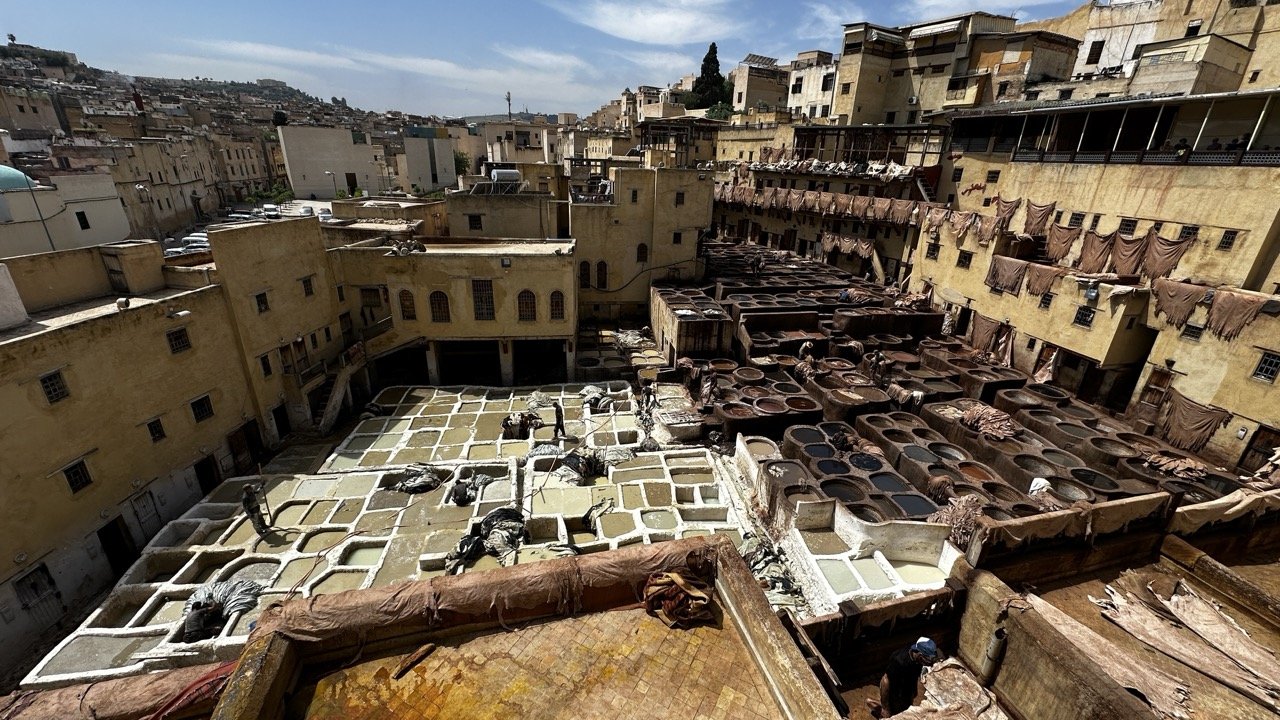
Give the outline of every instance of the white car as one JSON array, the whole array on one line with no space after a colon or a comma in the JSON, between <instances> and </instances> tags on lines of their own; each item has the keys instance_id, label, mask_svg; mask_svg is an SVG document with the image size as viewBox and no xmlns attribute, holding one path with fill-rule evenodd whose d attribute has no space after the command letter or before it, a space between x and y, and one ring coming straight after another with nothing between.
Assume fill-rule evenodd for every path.
<instances>
[{"instance_id":1,"label":"white car","mask_svg":"<svg viewBox=\"0 0 1280 720\"><path fill-rule=\"evenodd\" d=\"M332 218L332 211L327 208L321 208L318 210L317 217L321 220L328 220Z\"/></svg>"},{"instance_id":2,"label":"white car","mask_svg":"<svg viewBox=\"0 0 1280 720\"><path fill-rule=\"evenodd\" d=\"M264 217L274 219L281 217L278 206L274 204L264 204L262 207L263 215Z\"/></svg>"},{"instance_id":3,"label":"white car","mask_svg":"<svg viewBox=\"0 0 1280 720\"><path fill-rule=\"evenodd\" d=\"M315 215L315 209L311 206L302 206L299 210L299 215L303 217L311 217Z\"/></svg>"}]
</instances>

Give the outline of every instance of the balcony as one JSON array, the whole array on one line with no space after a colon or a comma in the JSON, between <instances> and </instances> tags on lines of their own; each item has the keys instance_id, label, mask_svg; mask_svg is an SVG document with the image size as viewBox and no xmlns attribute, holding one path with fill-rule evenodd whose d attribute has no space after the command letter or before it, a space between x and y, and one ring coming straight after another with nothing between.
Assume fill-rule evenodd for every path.
<instances>
[{"instance_id":1,"label":"balcony","mask_svg":"<svg viewBox=\"0 0 1280 720\"><path fill-rule=\"evenodd\" d=\"M377 321L360 331L361 338L366 342L391 330L393 326L391 316L386 317Z\"/></svg>"},{"instance_id":2,"label":"balcony","mask_svg":"<svg viewBox=\"0 0 1280 720\"><path fill-rule=\"evenodd\" d=\"M1012 153L1012 162L1070 163L1083 164L1190 165L1195 166L1280 166L1280 151L1186 151L1182 152L1162 150L1140 151L1054 151L1023 149ZM985 152L985 147L966 147L962 144L953 143L953 148L977 152Z\"/></svg>"}]
</instances>

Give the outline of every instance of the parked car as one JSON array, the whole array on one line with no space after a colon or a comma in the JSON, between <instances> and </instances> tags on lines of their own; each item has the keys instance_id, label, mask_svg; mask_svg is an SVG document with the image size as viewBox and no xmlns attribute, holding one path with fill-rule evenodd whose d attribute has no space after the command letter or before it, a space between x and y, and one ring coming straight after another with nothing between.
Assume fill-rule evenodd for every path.
<instances>
[{"instance_id":1,"label":"parked car","mask_svg":"<svg viewBox=\"0 0 1280 720\"><path fill-rule=\"evenodd\" d=\"M319 208L317 215L320 220L328 220L332 218L332 211L327 208Z\"/></svg>"},{"instance_id":2,"label":"parked car","mask_svg":"<svg viewBox=\"0 0 1280 720\"><path fill-rule=\"evenodd\" d=\"M302 206L299 210L299 215L303 217L311 217L315 215L315 210L312 206L306 205L308 206Z\"/></svg>"},{"instance_id":3,"label":"parked car","mask_svg":"<svg viewBox=\"0 0 1280 720\"><path fill-rule=\"evenodd\" d=\"M278 206L274 204L264 204L262 207L263 215L264 217L273 219L280 218L281 216Z\"/></svg>"}]
</instances>

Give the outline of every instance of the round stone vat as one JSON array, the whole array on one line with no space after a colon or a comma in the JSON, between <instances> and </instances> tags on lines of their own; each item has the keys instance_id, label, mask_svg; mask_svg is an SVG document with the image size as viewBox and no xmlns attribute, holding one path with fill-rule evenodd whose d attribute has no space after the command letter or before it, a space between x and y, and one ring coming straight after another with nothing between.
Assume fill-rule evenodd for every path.
<instances>
[{"instance_id":1,"label":"round stone vat","mask_svg":"<svg viewBox=\"0 0 1280 720\"><path fill-rule=\"evenodd\" d=\"M850 478L833 477L822 482L821 487L824 493L830 497L845 502L858 502L866 500L868 492Z\"/></svg>"},{"instance_id":2,"label":"round stone vat","mask_svg":"<svg viewBox=\"0 0 1280 720\"><path fill-rule=\"evenodd\" d=\"M821 476L835 476L846 475L851 472L851 467L849 463L837 458L825 458L814 461L813 467L817 474Z\"/></svg>"},{"instance_id":3,"label":"round stone vat","mask_svg":"<svg viewBox=\"0 0 1280 720\"><path fill-rule=\"evenodd\" d=\"M892 492L905 491L909 489L908 484L901 478L895 474L884 472L878 472L870 475L869 480L876 489L881 491Z\"/></svg>"},{"instance_id":4,"label":"round stone vat","mask_svg":"<svg viewBox=\"0 0 1280 720\"><path fill-rule=\"evenodd\" d=\"M1042 383L1030 383L1023 388L1030 393L1044 398L1055 403L1069 399L1068 393L1058 388Z\"/></svg>"},{"instance_id":5,"label":"round stone vat","mask_svg":"<svg viewBox=\"0 0 1280 720\"><path fill-rule=\"evenodd\" d=\"M1050 493L1059 499L1067 503L1072 503L1083 501L1092 503L1097 499L1094 493L1082 483L1071 479L1055 476L1047 479L1050 484Z\"/></svg>"},{"instance_id":6,"label":"round stone vat","mask_svg":"<svg viewBox=\"0 0 1280 720\"><path fill-rule=\"evenodd\" d=\"M781 400L775 397L762 397L754 400L752 404L757 413L763 415L775 415L783 413L787 411L787 405Z\"/></svg>"},{"instance_id":7,"label":"round stone vat","mask_svg":"<svg viewBox=\"0 0 1280 720\"><path fill-rule=\"evenodd\" d=\"M996 501L1007 503L1012 503L1025 499L1025 495L1021 492L1009 485L998 481L990 481L982 484L983 490Z\"/></svg>"},{"instance_id":8,"label":"round stone vat","mask_svg":"<svg viewBox=\"0 0 1280 720\"><path fill-rule=\"evenodd\" d=\"M821 443L812 443L803 446L802 450L803 454L810 458L817 459L831 458L835 456L835 447L827 443L823 442Z\"/></svg>"},{"instance_id":9,"label":"round stone vat","mask_svg":"<svg viewBox=\"0 0 1280 720\"><path fill-rule=\"evenodd\" d=\"M927 446L930 451L939 457L952 461L957 462L970 459L967 453L959 447L945 442L934 442Z\"/></svg>"},{"instance_id":10,"label":"round stone vat","mask_svg":"<svg viewBox=\"0 0 1280 720\"><path fill-rule=\"evenodd\" d=\"M1078 482L1093 492L1098 495L1107 495L1121 491L1121 487L1114 479L1089 468L1078 467L1070 469L1070 478Z\"/></svg>"},{"instance_id":11,"label":"round stone vat","mask_svg":"<svg viewBox=\"0 0 1280 720\"><path fill-rule=\"evenodd\" d=\"M757 368L751 367L739 367L731 373L733 377L740 385L757 385L763 383L765 379L765 375L763 371Z\"/></svg>"},{"instance_id":12,"label":"round stone vat","mask_svg":"<svg viewBox=\"0 0 1280 720\"><path fill-rule=\"evenodd\" d=\"M798 395L785 398L784 403L786 410L793 412L809 412L817 410L821 407L817 402L808 397Z\"/></svg>"}]
</instances>

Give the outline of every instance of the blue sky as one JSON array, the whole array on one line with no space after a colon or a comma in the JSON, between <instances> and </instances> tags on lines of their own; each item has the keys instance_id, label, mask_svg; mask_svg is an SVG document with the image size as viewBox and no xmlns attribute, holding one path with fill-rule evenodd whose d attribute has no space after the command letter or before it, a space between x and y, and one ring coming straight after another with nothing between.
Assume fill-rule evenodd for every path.
<instances>
[{"instance_id":1,"label":"blue sky","mask_svg":"<svg viewBox=\"0 0 1280 720\"><path fill-rule=\"evenodd\" d=\"M391 108L426 114L455 115L505 112L504 92L510 90L516 110L589 113L628 86L665 84L697 70L708 43L717 41L723 73L751 52L787 60L806 49L838 50L841 23L865 20L891 25L914 22L970 10L982 10L1032 19L1062 14L1080 3L1031 0L977 0L963 5L941 0L858 1L810 0L650 0L641 3L610 0L462 0L451 2L248 2L233 0L182 7L173 2L40 1L3 3L0 32L16 34L18 41L75 52L85 63L130 74L244 80L268 77L284 80L312 95L346 97L351 104L374 111Z\"/></svg>"}]
</instances>

